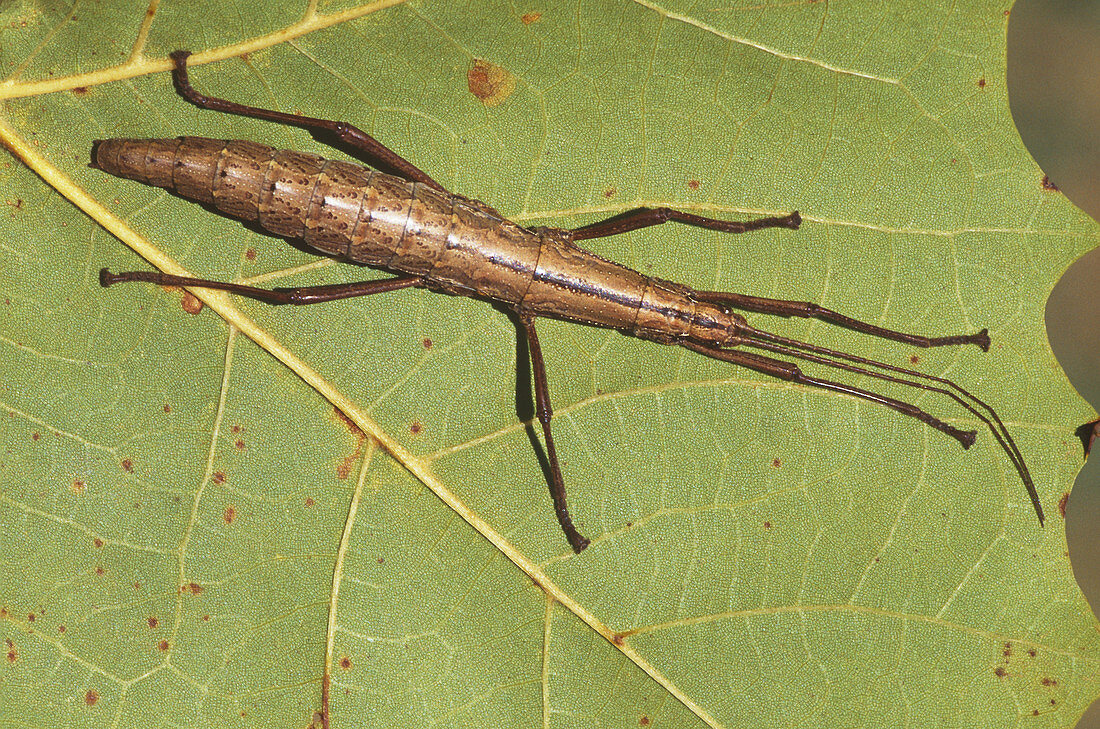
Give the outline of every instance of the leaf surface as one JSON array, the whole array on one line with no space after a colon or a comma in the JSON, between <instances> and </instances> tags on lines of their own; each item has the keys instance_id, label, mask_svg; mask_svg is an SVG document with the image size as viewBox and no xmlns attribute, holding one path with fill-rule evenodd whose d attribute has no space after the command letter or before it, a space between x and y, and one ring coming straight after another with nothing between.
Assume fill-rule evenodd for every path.
<instances>
[{"instance_id":1,"label":"leaf surface","mask_svg":"<svg viewBox=\"0 0 1100 729\"><path fill-rule=\"evenodd\" d=\"M33 726L307 726L327 706L330 726L1013 726L1026 716L1069 727L1098 693L1098 626L1071 577L1058 505L1081 464L1072 429L1091 416L1059 370L1042 330L1043 302L1063 269L1100 241L1096 225L1041 181L1008 116L1004 79L1005 3L536 3L201 3L145 5L117 0L73 9L29 5L0 9L0 138L13 153L0 168L6 224L0 232L0 367L5 453L0 463L0 626L8 658L0 663L0 707L9 718ZM155 286L98 287L97 271L148 267L281 286L361 280L377 274L317 257L167 194L87 168L91 140L109 137L242 137L343 158L299 130L194 109L172 92L166 53L181 47L194 51L192 79L201 91L265 107L356 123L455 191L482 199L523 224L574 227L647 204L736 219L801 210L804 227L735 237L670 225L588 243L601 256L696 287L815 302L881 326L943 335L990 328L994 348L918 350L817 323L751 317L758 327L956 380L995 406L1020 444L1049 518L1040 529L1018 476L986 430L942 396L884 388L980 435L971 450L882 407L775 381L683 351L576 325L539 320L572 514L594 545L573 556L557 527L527 419L532 409L512 323L485 303L411 290L320 306L282 309L196 290L207 306Z\"/></svg>"}]
</instances>

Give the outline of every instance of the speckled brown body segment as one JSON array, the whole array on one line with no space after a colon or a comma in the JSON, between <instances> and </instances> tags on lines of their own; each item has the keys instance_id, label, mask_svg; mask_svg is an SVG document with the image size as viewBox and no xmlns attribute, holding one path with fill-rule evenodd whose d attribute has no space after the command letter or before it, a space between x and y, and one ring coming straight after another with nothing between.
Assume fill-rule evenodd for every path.
<instances>
[{"instance_id":1,"label":"speckled brown body segment","mask_svg":"<svg viewBox=\"0 0 1100 729\"><path fill-rule=\"evenodd\" d=\"M225 214L258 224L274 234L300 239L320 252L387 270L422 277L428 286L458 295L479 296L506 303L529 315L557 318L627 331L639 337L669 343L683 339L728 344L740 318L711 303L697 301L688 287L644 275L576 246L565 231L553 228L528 229L511 222L483 203L349 163L247 141L183 137L175 139L109 139L96 142L92 165L111 174L168 189L181 196L212 205Z\"/></svg>"}]
</instances>

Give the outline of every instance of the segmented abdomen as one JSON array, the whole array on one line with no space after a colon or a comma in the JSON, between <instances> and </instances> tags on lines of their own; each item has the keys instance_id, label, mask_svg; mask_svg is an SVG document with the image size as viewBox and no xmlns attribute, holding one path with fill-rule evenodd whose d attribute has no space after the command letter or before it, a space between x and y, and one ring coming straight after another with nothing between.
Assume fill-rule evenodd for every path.
<instances>
[{"instance_id":1,"label":"segmented abdomen","mask_svg":"<svg viewBox=\"0 0 1100 729\"><path fill-rule=\"evenodd\" d=\"M184 137L173 139L109 139L95 142L92 165L111 174L171 190L181 196L212 205L227 215L256 223L274 234L302 240L319 251L376 267L424 277L428 284L456 294L483 296L510 304L537 316L548 316L632 331L635 335L662 340L692 335L692 330L725 328L716 308L693 301L688 288L649 277L576 247L565 232L553 229L527 230L507 220L483 204L353 164L248 141Z\"/></svg>"}]
</instances>

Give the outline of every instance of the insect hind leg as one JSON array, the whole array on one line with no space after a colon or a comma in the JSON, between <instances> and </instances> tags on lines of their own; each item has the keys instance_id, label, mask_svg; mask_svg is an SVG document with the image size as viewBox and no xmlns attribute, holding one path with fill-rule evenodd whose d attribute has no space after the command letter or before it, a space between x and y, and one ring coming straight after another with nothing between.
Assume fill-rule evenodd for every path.
<instances>
[{"instance_id":1,"label":"insect hind leg","mask_svg":"<svg viewBox=\"0 0 1100 729\"><path fill-rule=\"evenodd\" d=\"M377 166L386 171L392 172L411 181L419 182L446 193L445 188L424 172L374 138L348 122L327 120L249 106L199 93L189 82L187 60L191 53L185 50L176 50L169 55L174 64L173 82L179 94L191 103L201 108L265 120L305 129L314 133L324 133L331 134L367 157Z\"/></svg>"}]
</instances>

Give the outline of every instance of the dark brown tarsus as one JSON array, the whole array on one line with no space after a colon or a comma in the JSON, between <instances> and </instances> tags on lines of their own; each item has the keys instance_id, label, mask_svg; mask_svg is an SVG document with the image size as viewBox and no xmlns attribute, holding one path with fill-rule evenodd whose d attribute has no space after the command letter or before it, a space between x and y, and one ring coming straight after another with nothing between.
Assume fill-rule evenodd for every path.
<instances>
[{"instance_id":1,"label":"dark brown tarsus","mask_svg":"<svg viewBox=\"0 0 1100 729\"><path fill-rule=\"evenodd\" d=\"M788 382L832 391L883 405L948 435L969 449L977 431L957 429L914 404L860 388L806 375L795 364L733 347L746 346L950 397L986 425L1017 471L1028 492L1041 525L1044 519L1041 503L1026 464L1012 436L993 408L950 380L768 333L750 326L729 308L777 316L813 318L869 335L921 347L973 344L988 352L991 343L986 329L973 334L930 337L895 331L858 320L809 302L778 300L728 292L696 291L654 279L644 279L665 293L678 291L693 306L713 305L728 318L730 331L725 343L714 337L654 335L637 327L623 331L668 344L678 344L707 357L736 364ZM435 180L358 128L350 124L251 107L198 93L189 83L186 65L188 51L172 52L174 85L182 96L199 107L296 126L318 135L332 135L372 160L378 167L393 171L405 179L451 195ZM133 281L224 290L272 304L303 305L386 292L409 287L438 287L429 275L397 275L393 278L334 285L268 289L154 272L127 272L112 274L104 268L100 273L101 286ZM605 237L673 221L720 232L739 233L769 228L799 229L802 219L797 211L781 217L767 217L749 221L726 221L662 207L635 209L612 218L572 230L542 229L533 232L515 228L526 235L559 236L558 243L596 262L608 263L572 245L576 241ZM497 297L516 311L529 345L537 415L546 443L550 490L560 525L574 551L581 552L591 542L576 530L567 507L565 486L551 430L552 414L545 365L534 323L538 315L556 315ZM451 199L472 205L487 219L495 220L496 212L482 204L452 194ZM93 167L98 165L98 140L93 151ZM402 268L378 266L402 274Z\"/></svg>"}]
</instances>

